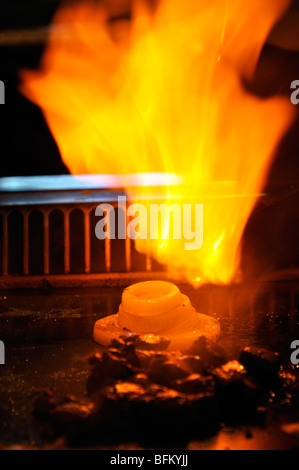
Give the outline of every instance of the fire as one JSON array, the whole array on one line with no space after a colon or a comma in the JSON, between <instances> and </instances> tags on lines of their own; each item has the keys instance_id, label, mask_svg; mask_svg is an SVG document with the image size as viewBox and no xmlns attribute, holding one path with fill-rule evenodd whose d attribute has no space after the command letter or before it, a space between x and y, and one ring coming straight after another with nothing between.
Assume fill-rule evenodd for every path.
<instances>
[{"instance_id":1,"label":"fire","mask_svg":"<svg viewBox=\"0 0 299 470\"><path fill-rule=\"evenodd\" d=\"M168 172L183 175L184 185L168 187L165 196L170 203L203 204L203 247L195 251L184 249L185 239L172 239L168 224L162 227L159 239L135 240L140 251L149 250L156 259L167 264L170 272L195 284L205 282L226 283L238 278L239 252L243 230L264 183L277 145L291 121L292 115L290 103L279 97L263 100L251 95L243 86L243 80L252 77L261 49L272 27L288 6L290 0L254 0L247 2L240 0L175 0L162 0L153 14L142 2L135 2L131 21L107 22L107 12L97 2L85 1L61 7L55 18L48 44L39 72L23 71L21 89L26 96L41 107L50 128L58 144L63 160L73 174ZM128 194L134 197L131 189L127 188ZM147 194L148 188L143 188L143 194Z\"/></svg>"}]
</instances>

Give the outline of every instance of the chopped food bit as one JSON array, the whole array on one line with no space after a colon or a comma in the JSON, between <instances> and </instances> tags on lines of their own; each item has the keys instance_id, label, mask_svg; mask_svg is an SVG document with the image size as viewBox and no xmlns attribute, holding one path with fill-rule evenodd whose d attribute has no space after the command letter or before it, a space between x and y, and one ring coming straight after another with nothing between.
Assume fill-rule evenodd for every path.
<instances>
[{"instance_id":1,"label":"chopped food bit","mask_svg":"<svg viewBox=\"0 0 299 470\"><path fill-rule=\"evenodd\" d=\"M186 378L178 380L173 384L174 388L182 393L189 394L193 394L206 393L208 392L214 394L215 388L215 382L212 376L204 376L194 373L187 376Z\"/></svg>"},{"instance_id":2,"label":"chopped food bit","mask_svg":"<svg viewBox=\"0 0 299 470\"><path fill-rule=\"evenodd\" d=\"M241 365L237 368L237 361L233 361L213 370L212 374L215 380L215 391L222 419L225 421L237 421L252 418L257 412L258 407L265 403L266 397L264 390L249 377L245 373Z\"/></svg>"},{"instance_id":3,"label":"chopped food bit","mask_svg":"<svg viewBox=\"0 0 299 470\"><path fill-rule=\"evenodd\" d=\"M213 341L208 340L206 337L202 336L195 340L192 346L188 351L190 354L199 356L205 365L208 366L216 367L226 363L227 361L227 353L223 348Z\"/></svg>"},{"instance_id":4,"label":"chopped food bit","mask_svg":"<svg viewBox=\"0 0 299 470\"><path fill-rule=\"evenodd\" d=\"M206 370L206 368L202 360L199 356L186 355L182 355L178 358L178 362L182 368L186 370L190 373L192 373L203 374Z\"/></svg>"},{"instance_id":5,"label":"chopped food bit","mask_svg":"<svg viewBox=\"0 0 299 470\"><path fill-rule=\"evenodd\" d=\"M147 387L150 385L150 380L148 376L148 374L144 373L136 373L132 379L133 382L139 384L144 387L146 388Z\"/></svg>"},{"instance_id":6,"label":"chopped food bit","mask_svg":"<svg viewBox=\"0 0 299 470\"><path fill-rule=\"evenodd\" d=\"M249 375L250 375L261 383L266 384L274 384L278 382L279 378L280 361L277 353L262 348L254 347L245 347L240 353L239 361L246 369Z\"/></svg>"},{"instance_id":7,"label":"chopped food bit","mask_svg":"<svg viewBox=\"0 0 299 470\"><path fill-rule=\"evenodd\" d=\"M55 408L51 413L51 418L53 423L56 428L64 432L72 431L73 426L78 426L87 419L91 413L91 407L86 405L80 404L73 401L56 406Z\"/></svg>"},{"instance_id":8,"label":"chopped food bit","mask_svg":"<svg viewBox=\"0 0 299 470\"><path fill-rule=\"evenodd\" d=\"M97 391L101 388L113 382L117 379L125 379L129 377L132 373L132 367L125 358L126 357L121 357L107 350L102 353L101 355L97 354L93 355L88 361L92 364L92 368L86 384L88 394L91 394Z\"/></svg>"},{"instance_id":9,"label":"chopped food bit","mask_svg":"<svg viewBox=\"0 0 299 470\"><path fill-rule=\"evenodd\" d=\"M136 347L140 349L147 350L166 350L170 343L170 340L168 340L160 336L153 334L145 334L140 336L139 336L136 341Z\"/></svg>"},{"instance_id":10,"label":"chopped food bit","mask_svg":"<svg viewBox=\"0 0 299 470\"><path fill-rule=\"evenodd\" d=\"M184 378L188 376L188 372L177 365L176 363L169 360L165 361L164 358L158 358L153 360L150 366L148 373L151 380L156 383L161 384L168 385L177 380Z\"/></svg>"}]
</instances>

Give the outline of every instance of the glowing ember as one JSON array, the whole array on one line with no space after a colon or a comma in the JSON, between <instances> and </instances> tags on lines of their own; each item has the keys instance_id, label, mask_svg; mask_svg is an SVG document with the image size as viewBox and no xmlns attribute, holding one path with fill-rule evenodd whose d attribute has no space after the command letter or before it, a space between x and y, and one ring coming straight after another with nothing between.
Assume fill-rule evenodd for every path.
<instances>
[{"instance_id":1,"label":"glowing ember","mask_svg":"<svg viewBox=\"0 0 299 470\"><path fill-rule=\"evenodd\" d=\"M240 0L176 0L163 0L153 16L140 1L135 4L132 22L114 22L113 27L108 25L106 15L97 2L86 2L64 7L57 14L47 50L43 59L41 73L26 72L22 74L22 92L41 107L60 149L63 160L73 174L166 172L183 176L185 184L177 188L169 187L164 196L170 201L175 197L180 204L196 202L203 203L203 247L196 251L184 250L184 240L172 239L167 218L158 240L136 240L137 250L148 251L159 261L167 264L173 276L185 277L194 284L205 282L225 283L238 278L239 248L243 230L265 180L276 146L291 120L291 104L278 97L262 100L250 95L242 85L242 78L249 79L254 71L260 51L272 26L289 4L289 0L254 0L247 2ZM142 195L149 194L149 189L144 188Z\"/></svg>"},{"instance_id":2,"label":"glowing ember","mask_svg":"<svg viewBox=\"0 0 299 470\"><path fill-rule=\"evenodd\" d=\"M140 335L147 334L146 342L155 344L155 335L170 342L167 349L188 349L198 337L204 336L211 340L216 341L220 335L220 326L218 321L209 316L197 313L192 306L188 297L182 294L177 286L169 282L161 281L148 281L134 284L123 291L121 304L119 308L118 314L109 316L99 320L95 323L93 333L94 340L103 345L108 346L113 339L118 339L122 335L129 332Z\"/></svg>"}]
</instances>

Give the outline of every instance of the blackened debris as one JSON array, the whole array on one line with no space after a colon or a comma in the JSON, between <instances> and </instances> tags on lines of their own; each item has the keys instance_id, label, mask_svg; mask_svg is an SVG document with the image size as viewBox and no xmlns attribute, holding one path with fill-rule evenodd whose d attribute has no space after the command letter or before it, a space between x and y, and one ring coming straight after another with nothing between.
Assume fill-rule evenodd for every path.
<instances>
[{"instance_id":1,"label":"blackened debris","mask_svg":"<svg viewBox=\"0 0 299 470\"><path fill-rule=\"evenodd\" d=\"M215 395L215 382L214 378L210 375L205 376L196 373L192 373L185 378L180 379L173 383L173 388L184 394L189 394L193 395L200 394L204 394Z\"/></svg>"},{"instance_id":2,"label":"blackened debris","mask_svg":"<svg viewBox=\"0 0 299 470\"><path fill-rule=\"evenodd\" d=\"M275 385L279 380L280 360L278 354L274 352L260 348L256 347L245 347L240 353L239 362L243 364L247 371L249 375L250 375L261 384L265 384L270 386L274 384Z\"/></svg>"},{"instance_id":3,"label":"blackened debris","mask_svg":"<svg viewBox=\"0 0 299 470\"><path fill-rule=\"evenodd\" d=\"M111 351L107 350L100 354L96 354L90 357L89 361L92 367L89 377L88 377L86 386L88 394L91 394L108 385L117 380L126 380L132 373L132 366L128 362L125 357L116 354L114 350Z\"/></svg>"},{"instance_id":4,"label":"blackened debris","mask_svg":"<svg viewBox=\"0 0 299 470\"><path fill-rule=\"evenodd\" d=\"M115 339L111 342L111 346L117 348L122 349L125 344L133 344L138 349L142 350L161 351L166 350L170 343L170 340L165 339L165 338L155 334L147 334L139 335L130 333L126 333L128 334L122 335L119 339Z\"/></svg>"},{"instance_id":5,"label":"blackened debris","mask_svg":"<svg viewBox=\"0 0 299 470\"><path fill-rule=\"evenodd\" d=\"M208 367L217 367L221 365L226 363L228 359L226 351L220 346L216 343L210 340L203 336L195 340L192 346L188 352L193 355L199 356L207 368Z\"/></svg>"},{"instance_id":6,"label":"blackened debris","mask_svg":"<svg viewBox=\"0 0 299 470\"><path fill-rule=\"evenodd\" d=\"M175 381L185 378L189 375L188 372L176 364L176 362L171 360L164 357L158 357L153 360L150 365L148 373L150 379L154 383L165 385L171 385Z\"/></svg>"},{"instance_id":7,"label":"blackened debris","mask_svg":"<svg viewBox=\"0 0 299 470\"><path fill-rule=\"evenodd\" d=\"M147 334L145 335L140 335L137 339L136 343L136 347L143 350L151 350L162 351L166 349L169 345L171 341L157 335L151 334Z\"/></svg>"},{"instance_id":8,"label":"blackened debris","mask_svg":"<svg viewBox=\"0 0 299 470\"><path fill-rule=\"evenodd\" d=\"M269 403L268 399L273 390L273 379L278 377L279 367L279 359L277 354L254 348L246 348L241 351L238 359L228 360L228 355L222 347L204 338L199 338L188 352L161 350L164 340L157 337L153 339L154 348L150 349L150 341L137 335L128 334L114 341L100 353L89 356L90 373L86 383L87 395L86 402L82 403L73 396L56 405L52 394L48 390L36 400L34 414L38 419L51 425L54 433L58 436L63 436L71 446L80 446L97 444L110 445L126 442L138 442L141 446L168 445L183 446L192 439L207 438L218 432L221 424L261 423L261 409L265 412Z\"/></svg>"},{"instance_id":9,"label":"blackened debris","mask_svg":"<svg viewBox=\"0 0 299 470\"><path fill-rule=\"evenodd\" d=\"M241 422L248 419L257 418L259 414L259 409L265 402L268 396L262 388L249 377L244 367L238 361L234 360L229 362L213 371L212 374L215 380L215 394L219 405L220 419L227 423Z\"/></svg>"},{"instance_id":10,"label":"blackened debris","mask_svg":"<svg viewBox=\"0 0 299 470\"><path fill-rule=\"evenodd\" d=\"M93 406L90 404L82 404L75 401L71 401L69 402L63 403L56 406L54 410L50 412L51 421L55 430L59 434L71 434L74 429L79 429L82 424L84 424L91 414Z\"/></svg>"},{"instance_id":11,"label":"blackened debris","mask_svg":"<svg viewBox=\"0 0 299 470\"><path fill-rule=\"evenodd\" d=\"M201 356L193 355L181 355L178 360L181 367L188 371L190 373L204 374L206 370L205 365L203 361L200 357Z\"/></svg>"}]
</instances>

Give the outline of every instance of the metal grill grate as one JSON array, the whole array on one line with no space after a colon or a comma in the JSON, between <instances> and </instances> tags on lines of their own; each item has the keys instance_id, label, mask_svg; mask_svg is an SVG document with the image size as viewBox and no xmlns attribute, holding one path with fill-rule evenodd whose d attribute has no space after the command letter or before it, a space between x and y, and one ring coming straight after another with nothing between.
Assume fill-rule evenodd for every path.
<instances>
[{"instance_id":1,"label":"metal grill grate","mask_svg":"<svg viewBox=\"0 0 299 470\"><path fill-rule=\"evenodd\" d=\"M157 203L169 202L166 189L171 185L177 187L178 191L173 193L180 197L179 189L182 182L178 175L158 174L126 175L101 175L75 176L67 175L28 177L23 178L13 177L0 179L0 288L43 287L46 280L54 287L73 287L85 285L122 285L137 280L159 278L167 278L171 280L171 273L167 272L167 268L151 258L150 253L138 253L133 242L129 237L112 239L109 235L103 240L97 240L95 233L95 227L100 218L94 214L96 207L103 203L110 204L115 210L117 224L118 198L125 195L124 187L130 187L131 199L127 197L127 207L132 201L136 202L153 201ZM215 194L221 194L227 201L235 196L230 182L216 182L217 192L213 183L207 183L198 197L200 203L208 204L215 201ZM272 204L276 197L280 200L282 194L290 189L274 188L274 199L272 193L260 195L245 194L241 197L259 196L265 207ZM283 268L269 275L271 279L299 279L298 270ZM146 191L140 191L140 187L151 187ZM126 227L129 221L126 213Z\"/></svg>"},{"instance_id":2,"label":"metal grill grate","mask_svg":"<svg viewBox=\"0 0 299 470\"><path fill-rule=\"evenodd\" d=\"M117 180L109 181L110 187L112 182L116 187L107 189L107 175L101 179L85 178L81 180L68 175L59 177L17 178L6 178L1 181L0 217L1 223L1 272L0 283L2 288L31 286L36 287L46 280L55 285L68 285L106 281L121 283L128 279L160 276L166 268L150 258L149 253L143 254L138 253L131 239L127 236L124 240L112 239L109 235L109 224L107 224L108 236L103 240L98 240L95 235L95 226L99 218L95 216L95 208L103 202L111 205L117 213L118 196L125 194ZM160 198L159 190L155 197Z\"/></svg>"},{"instance_id":3,"label":"metal grill grate","mask_svg":"<svg viewBox=\"0 0 299 470\"><path fill-rule=\"evenodd\" d=\"M71 216L75 211L79 211L83 217L84 242L81 247L84 257L84 273L91 273L91 249L90 245L91 217L95 210L96 206L85 206L77 205L70 208L56 208L52 206L45 208L25 208L19 209L1 210L2 224L2 235L3 239L2 250L2 275L6 276L10 274L15 274L13 270L9 268L9 252L13 251L17 252L16 248L13 241L9 236L9 229L16 218L17 214L21 214L22 237L22 272L19 274L29 275L30 255L29 231L32 227L30 224L30 219L32 215L40 214L42 217L42 234L37 232L36 237L42 237L43 247L43 269L41 274L50 274L50 218L53 213L61 213L63 220L64 244L63 248L64 256L64 266L63 271L66 275L71 272L70 233L70 220ZM105 273L111 272L111 241L108 236L104 241L105 261ZM125 243L124 257L127 272L131 271L131 244L130 239L126 238ZM147 257L146 267L150 272L151 268L151 260ZM114 205L113 200L109 204Z\"/></svg>"}]
</instances>

